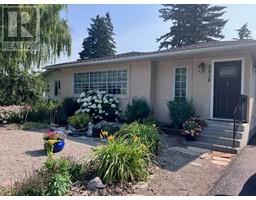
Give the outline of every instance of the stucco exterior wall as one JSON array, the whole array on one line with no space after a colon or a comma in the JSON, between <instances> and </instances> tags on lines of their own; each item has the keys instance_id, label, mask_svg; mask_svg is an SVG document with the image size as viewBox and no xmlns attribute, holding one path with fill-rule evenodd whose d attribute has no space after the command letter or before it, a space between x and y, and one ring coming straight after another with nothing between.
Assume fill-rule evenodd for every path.
<instances>
[{"instance_id":1,"label":"stucco exterior wall","mask_svg":"<svg viewBox=\"0 0 256 200\"><path fill-rule=\"evenodd\" d=\"M174 91L175 69L177 67L187 67L187 97L193 101L198 115L206 119L211 118L211 103L212 65L213 60L223 59L244 58L244 94L248 95L248 119L253 120L250 129L253 129L256 125L256 113L254 97L256 96L255 87L256 81L252 66L253 61L249 54L226 54L224 57L222 53L214 53L214 55L208 55L175 59L171 59L163 61L156 61L134 62L128 63L107 65L85 66L69 68L54 71L46 78L49 80L51 97L54 93L54 80L61 80L61 98L68 96L77 96L73 94L73 81L74 73L81 72L97 71L119 69L128 69L128 90L127 95L120 97L121 108L125 109L127 104L134 98L139 97L144 97L153 108L154 117L161 122L170 123L169 112L167 106L167 102L174 99ZM203 73L198 71L198 65L203 62L207 65Z\"/></svg>"},{"instance_id":2,"label":"stucco exterior wall","mask_svg":"<svg viewBox=\"0 0 256 200\"><path fill-rule=\"evenodd\" d=\"M57 98L59 97L54 97L54 80L61 80L61 84L60 99L69 96L78 97L79 95L74 94L74 90L73 86L74 82L74 74L81 72L89 72L113 70L118 69L127 69L128 73L128 77L127 84L128 86L127 91L127 95L119 96L121 109L125 109L128 103L134 98L138 97L142 97L146 99L150 103L152 98L151 89L151 61L141 62L122 64L105 65L89 66L85 66L70 68L63 69L52 71L47 77L48 82L50 87L49 96L53 98Z\"/></svg>"},{"instance_id":3,"label":"stucco exterior wall","mask_svg":"<svg viewBox=\"0 0 256 200\"><path fill-rule=\"evenodd\" d=\"M253 108L253 94L251 90L255 87L252 82L252 60L249 54L239 54L230 56L228 55L225 56L216 54L213 56L209 57L200 57L177 60L161 61L156 63L155 76L154 112L154 116L159 120L163 122L170 123L168 107L166 105L168 101L174 99L174 76L176 67L188 67L187 92L187 98L192 100L195 107L197 115L207 119L212 118L211 111L212 102L211 98L212 76L212 66L214 60L221 60L238 59L243 58L244 62L244 94L248 96L248 119L251 119ZM203 73L198 71L198 65L203 62L207 65ZM256 112L255 114L255 120L256 118Z\"/></svg>"}]
</instances>

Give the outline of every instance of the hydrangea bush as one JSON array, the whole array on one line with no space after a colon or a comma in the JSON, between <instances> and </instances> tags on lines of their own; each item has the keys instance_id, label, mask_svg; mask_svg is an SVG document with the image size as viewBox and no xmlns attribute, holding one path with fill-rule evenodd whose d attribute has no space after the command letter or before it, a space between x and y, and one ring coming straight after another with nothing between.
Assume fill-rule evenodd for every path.
<instances>
[{"instance_id":1,"label":"hydrangea bush","mask_svg":"<svg viewBox=\"0 0 256 200\"><path fill-rule=\"evenodd\" d=\"M80 96L77 101L81 106L77 113L84 112L89 114L94 123L98 122L102 120L111 121L115 121L119 118L120 114L119 103L118 99L112 95L108 94L104 91L98 91L93 90L86 92L82 92Z\"/></svg>"}]
</instances>

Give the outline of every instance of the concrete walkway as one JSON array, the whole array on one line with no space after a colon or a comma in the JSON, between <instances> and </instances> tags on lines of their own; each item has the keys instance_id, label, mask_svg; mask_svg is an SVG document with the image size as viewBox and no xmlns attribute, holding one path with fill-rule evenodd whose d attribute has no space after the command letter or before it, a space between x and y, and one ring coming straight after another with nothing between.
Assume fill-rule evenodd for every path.
<instances>
[{"instance_id":1,"label":"concrete walkway","mask_svg":"<svg viewBox=\"0 0 256 200\"><path fill-rule=\"evenodd\" d=\"M209 195L228 195L239 196L237 195L244 196L256 196L256 143L252 144L254 145L249 145L242 150L242 151L230 166L225 170L223 175L221 179L219 179L213 188L209 193Z\"/></svg>"}]
</instances>

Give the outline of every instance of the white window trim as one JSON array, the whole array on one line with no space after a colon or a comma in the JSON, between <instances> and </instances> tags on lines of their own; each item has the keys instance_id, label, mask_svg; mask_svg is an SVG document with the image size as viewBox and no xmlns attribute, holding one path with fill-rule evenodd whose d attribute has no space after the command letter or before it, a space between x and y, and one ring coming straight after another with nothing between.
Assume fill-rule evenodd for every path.
<instances>
[{"instance_id":1,"label":"white window trim","mask_svg":"<svg viewBox=\"0 0 256 200\"><path fill-rule=\"evenodd\" d=\"M112 71L127 70L127 90L126 94L117 94L113 96L117 96L115 97L122 99L127 99L129 98L130 90L130 66L125 66L127 67L122 67L106 68L98 69L84 70L74 71L72 75L72 96L74 97L78 97L81 95L79 94L75 94L74 89L74 80L75 74L79 73L96 72L105 72Z\"/></svg>"},{"instance_id":2,"label":"white window trim","mask_svg":"<svg viewBox=\"0 0 256 200\"><path fill-rule=\"evenodd\" d=\"M213 116L214 92L214 70L215 62L235 61L241 61L242 65L241 63L241 95L244 94L244 90L245 72L245 57L235 57L237 58L233 58L217 59L213 59L211 63L211 87L210 110L210 118L213 119L220 119L218 118L214 118Z\"/></svg>"},{"instance_id":3,"label":"white window trim","mask_svg":"<svg viewBox=\"0 0 256 200\"><path fill-rule=\"evenodd\" d=\"M172 82L173 86L172 89L173 87L172 96L172 100L175 100L175 85L176 69L179 68L177 69L182 68L186 68L186 94L185 96L187 100L188 98L188 82L189 78L188 80L189 74L189 68L186 64L186 66L182 65L178 65L173 67L173 73L172 71L173 76L173 80Z\"/></svg>"}]
</instances>

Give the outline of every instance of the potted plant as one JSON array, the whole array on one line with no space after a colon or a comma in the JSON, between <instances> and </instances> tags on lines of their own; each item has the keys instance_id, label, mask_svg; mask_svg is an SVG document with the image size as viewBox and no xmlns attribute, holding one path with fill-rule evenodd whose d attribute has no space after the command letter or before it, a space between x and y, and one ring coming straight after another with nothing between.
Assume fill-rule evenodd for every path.
<instances>
[{"instance_id":1,"label":"potted plant","mask_svg":"<svg viewBox=\"0 0 256 200\"><path fill-rule=\"evenodd\" d=\"M47 134L45 135L43 139L44 139L44 147L47 152L48 157L50 157L55 153L62 151L65 145L64 139L65 141L65 136L63 132L61 131L55 131L49 130Z\"/></svg>"},{"instance_id":2,"label":"potted plant","mask_svg":"<svg viewBox=\"0 0 256 200\"><path fill-rule=\"evenodd\" d=\"M195 118L191 118L187 120L183 123L183 129L182 134L185 135L186 140L191 141L195 141L196 137L200 135L202 131L202 127L201 126L197 121Z\"/></svg>"}]
</instances>

